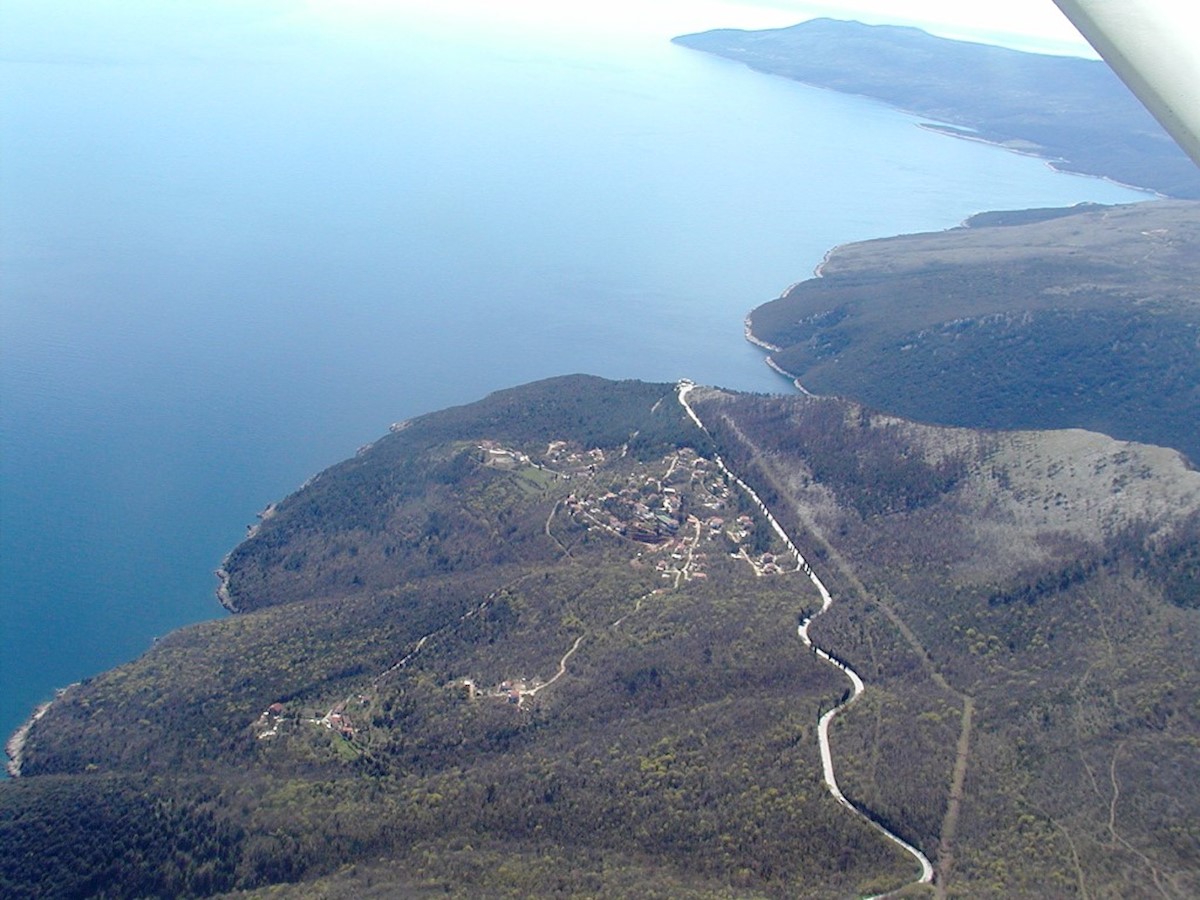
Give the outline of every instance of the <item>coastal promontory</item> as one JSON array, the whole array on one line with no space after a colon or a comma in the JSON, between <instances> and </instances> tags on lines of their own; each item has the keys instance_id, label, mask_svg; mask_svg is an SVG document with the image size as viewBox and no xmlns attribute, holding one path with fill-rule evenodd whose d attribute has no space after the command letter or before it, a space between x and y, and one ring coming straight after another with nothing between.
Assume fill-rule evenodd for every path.
<instances>
[{"instance_id":1,"label":"coastal promontory","mask_svg":"<svg viewBox=\"0 0 1200 900\"><path fill-rule=\"evenodd\" d=\"M748 328L759 341L774 347L771 359L816 394L839 394L922 421L987 428L1086 428L1122 438L1178 448L1194 461L1200 459L1200 206L1189 201L1155 201L1114 207L1094 206L979 214L957 229L861 242L834 249L814 276L753 311Z\"/></svg>"},{"instance_id":2,"label":"coastal promontory","mask_svg":"<svg viewBox=\"0 0 1200 900\"><path fill-rule=\"evenodd\" d=\"M227 598L239 613L166 636L141 658L66 690L27 731L20 777L0 788L0 892L7 896L426 896L836 897L880 893L933 878L956 894L989 897L1059 894L1145 896L1150 872L1169 897L1196 895L1200 677L1196 672L1200 476L1175 452L1079 430L990 432L923 425L840 399L751 395L705 388L570 376L500 392L471 405L413 419L283 499L225 562Z\"/></svg>"}]
</instances>

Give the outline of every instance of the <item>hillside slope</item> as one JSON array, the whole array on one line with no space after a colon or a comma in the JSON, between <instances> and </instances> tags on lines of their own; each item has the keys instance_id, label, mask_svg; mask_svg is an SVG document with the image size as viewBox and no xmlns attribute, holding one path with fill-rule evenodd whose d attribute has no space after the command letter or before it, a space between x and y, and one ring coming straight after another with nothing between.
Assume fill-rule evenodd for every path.
<instances>
[{"instance_id":1,"label":"hillside slope","mask_svg":"<svg viewBox=\"0 0 1200 900\"><path fill-rule=\"evenodd\" d=\"M916 425L841 401L692 391L705 431L686 416L673 386L572 377L527 386L405 424L279 503L226 562L225 588L240 614L173 633L140 659L68 690L32 727L21 753L21 778L0 787L0 892L11 896L208 894L269 888L274 896L450 894L454 896L837 897L890 890L914 879L912 859L836 802L823 785L816 720L850 693L844 674L809 650L796 632L823 601L750 497L722 472L716 454L762 498L834 592L835 606L811 623L820 644L862 672L867 692L834 722L832 748L845 792L871 816L936 859L942 888L970 896L1011 896L1043 887L1102 896L1192 895L1200 886L1196 823L1200 688L1192 663L1200 632L1200 478L1173 452L1080 432L996 434Z\"/></svg>"},{"instance_id":2,"label":"hillside slope","mask_svg":"<svg viewBox=\"0 0 1200 900\"><path fill-rule=\"evenodd\" d=\"M940 888L961 896L1191 896L1200 885L1200 833L1194 826L1197 736L1200 683L1192 663L1200 640L1200 477L1173 451L1127 444L1084 431L990 433L919 425L832 399L804 398L789 403L713 392L697 403L730 464L770 497L776 516L793 529L841 603L813 631L869 680L868 692L835 729L835 750L846 755L846 794L937 852ZM957 793L951 770L962 760Z\"/></svg>"}]
</instances>

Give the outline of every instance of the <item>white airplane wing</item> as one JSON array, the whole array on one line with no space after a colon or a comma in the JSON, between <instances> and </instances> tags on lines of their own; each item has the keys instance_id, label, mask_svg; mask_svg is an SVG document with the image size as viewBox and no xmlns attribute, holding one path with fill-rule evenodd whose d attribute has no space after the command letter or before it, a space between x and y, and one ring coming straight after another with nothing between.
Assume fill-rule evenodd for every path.
<instances>
[{"instance_id":1,"label":"white airplane wing","mask_svg":"<svg viewBox=\"0 0 1200 900\"><path fill-rule=\"evenodd\" d=\"M1200 166L1200 7L1189 0L1053 0L1058 7L1193 160Z\"/></svg>"}]
</instances>

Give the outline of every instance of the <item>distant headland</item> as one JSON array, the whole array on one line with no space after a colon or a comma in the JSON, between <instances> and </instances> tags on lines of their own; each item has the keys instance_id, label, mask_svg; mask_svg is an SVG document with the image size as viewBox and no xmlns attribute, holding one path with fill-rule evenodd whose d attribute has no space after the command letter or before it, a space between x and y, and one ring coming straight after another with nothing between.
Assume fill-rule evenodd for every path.
<instances>
[{"instance_id":1,"label":"distant headland","mask_svg":"<svg viewBox=\"0 0 1200 900\"><path fill-rule=\"evenodd\" d=\"M941 38L913 28L816 18L789 28L755 31L724 29L676 37L674 43L745 63L750 68L824 88L871 97L935 121L924 126L950 135L997 144L1013 151L1045 158L1058 170L1101 177L1176 198L1200 199L1200 172L1102 61L1031 53L982 44Z\"/></svg>"}]
</instances>

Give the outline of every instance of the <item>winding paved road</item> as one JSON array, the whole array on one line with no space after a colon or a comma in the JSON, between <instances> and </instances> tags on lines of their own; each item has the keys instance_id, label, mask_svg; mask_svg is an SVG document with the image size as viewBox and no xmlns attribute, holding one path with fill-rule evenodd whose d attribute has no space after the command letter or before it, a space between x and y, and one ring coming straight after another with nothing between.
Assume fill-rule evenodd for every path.
<instances>
[{"instance_id":1,"label":"winding paved road","mask_svg":"<svg viewBox=\"0 0 1200 900\"><path fill-rule=\"evenodd\" d=\"M835 800L911 855L920 864L921 874L914 884L932 884L934 869L928 857L918 849L872 819L848 800L841 791L837 783L828 733L831 721L842 711L855 702L865 689L864 682L853 669L813 643L808 633L810 623L830 608L833 602L830 593L812 569L789 536L754 490L727 467L720 455L714 453L715 461L720 470L746 493L796 559L796 570L806 573L822 598L822 607L814 616L803 619L798 628L798 635L805 645L812 648L817 656L840 669L851 680L852 692L849 697L823 714L818 722L818 733L824 781ZM702 432L709 434L708 430L688 401L688 394L696 387L691 381L681 380L678 386L678 399L684 410Z\"/></svg>"}]
</instances>

